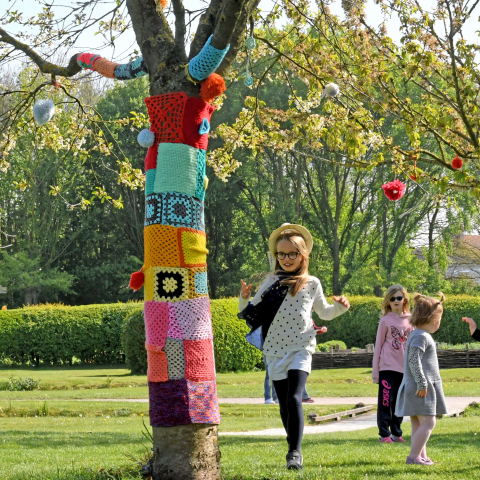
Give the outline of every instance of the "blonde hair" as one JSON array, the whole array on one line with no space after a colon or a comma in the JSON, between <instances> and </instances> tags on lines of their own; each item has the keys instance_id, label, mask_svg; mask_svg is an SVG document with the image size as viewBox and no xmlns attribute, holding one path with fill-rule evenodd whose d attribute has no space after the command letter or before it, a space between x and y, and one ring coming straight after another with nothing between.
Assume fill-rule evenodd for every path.
<instances>
[{"instance_id":1,"label":"blonde hair","mask_svg":"<svg viewBox=\"0 0 480 480\"><path fill-rule=\"evenodd\" d=\"M442 303L445 299L445 295L439 292L440 300L417 293L414 296L414 307L410 321L411 325L416 327L428 324L434 323L440 320L443 313L443 307Z\"/></svg>"},{"instance_id":2,"label":"blonde hair","mask_svg":"<svg viewBox=\"0 0 480 480\"><path fill-rule=\"evenodd\" d=\"M304 237L297 231L292 229L287 229L278 236L276 240L276 246L282 240L286 240L292 243L296 247L302 258L302 261L298 270L292 275L280 281L282 285L289 285L290 287L289 292L293 298L303 287L307 283L308 279L309 254ZM286 271L282 269L277 257L276 259L275 268L275 274Z\"/></svg>"},{"instance_id":3,"label":"blonde hair","mask_svg":"<svg viewBox=\"0 0 480 480\"><path fill-rule=\"evenodd\" d=\"M410 305L408 292L406 290L402 285L398 284L394 284L388 288L386 292L383 300L381 306L381 316L385 315L392 311L390 304L390 299L396 291L400 291L404 298L403 309L403 313L410 313Z\"/></svg>"}]
</instances>

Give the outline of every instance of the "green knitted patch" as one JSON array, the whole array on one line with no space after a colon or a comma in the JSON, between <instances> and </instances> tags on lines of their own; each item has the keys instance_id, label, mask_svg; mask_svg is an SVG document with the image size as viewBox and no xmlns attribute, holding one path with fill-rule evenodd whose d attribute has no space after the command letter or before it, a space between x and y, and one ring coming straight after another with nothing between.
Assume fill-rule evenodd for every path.
<instances>
[{"instance_id":1,"label":"green knitted patch","mask_svg":"<svg viewBox=\"0 0 480 480\"><path fill-rule=\"evenodd\" d=\"M156 173L154 188L154 193L173 192L183 193L203 200L204 197L203 182L202 178L202 189L199 188L200 176L200 172L205 170L205 151L194 148L188 145L177 143L160 143L158 149Z\"/></svg>"}]
</instances>

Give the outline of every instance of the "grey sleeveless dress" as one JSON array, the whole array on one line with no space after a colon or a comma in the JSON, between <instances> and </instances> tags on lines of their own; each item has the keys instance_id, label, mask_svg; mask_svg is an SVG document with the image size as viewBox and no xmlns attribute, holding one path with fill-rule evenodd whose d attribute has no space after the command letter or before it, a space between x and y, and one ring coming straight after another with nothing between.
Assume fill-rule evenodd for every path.
<instances>
[{"instance_id":1,"label":"grey sleeveless dress","mask_svg":"<svg viewBox=\"0 0 480 480\"><path fill-rule=\"evenodd\" d=\"M430 416L446 414L447 410L439 369L435 343L430 334L420 329L416 329L410 333L406 345L404 365L404 377L398 392L395 415L399 417L406 416L416 416L421 415ZM427 389L426 397L422 398L416 395L416 390L423 390Z\"/></svg>"}]
</instances>

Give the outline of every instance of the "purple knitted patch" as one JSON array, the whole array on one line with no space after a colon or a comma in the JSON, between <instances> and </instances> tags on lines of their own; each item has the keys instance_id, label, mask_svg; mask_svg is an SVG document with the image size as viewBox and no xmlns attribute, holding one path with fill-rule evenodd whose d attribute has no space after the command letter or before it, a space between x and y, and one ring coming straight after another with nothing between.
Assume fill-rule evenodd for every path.
<instances>
[{"instance_id":1,"label":"purple knitted patch","mask_svg":"<svg viewBox=\"0 0 480 480\"><path fill-rule=\"evenodd\" d=\"M189 413L187 381L184 378L179 380L170 380L166 382L149 382L150 410L149 408L150 422L151 426L158 427L169 427L188 424L192 423Z\"/></svg>"}]
</instances>

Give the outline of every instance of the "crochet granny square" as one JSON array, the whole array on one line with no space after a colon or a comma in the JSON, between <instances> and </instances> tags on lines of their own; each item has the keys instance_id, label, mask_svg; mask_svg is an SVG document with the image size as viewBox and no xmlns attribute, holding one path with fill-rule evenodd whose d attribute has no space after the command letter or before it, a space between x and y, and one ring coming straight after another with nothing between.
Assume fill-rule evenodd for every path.
<instances>
[{"instance_id":1,"label":"crochet granny square","mask_svg":"<svg viewBox=\"0 0 480 480\"><path fill-rule=\"evenodd\" d=\"M165 343L164 350L168 363L168 378L171 380L175 380L184 378L185 372L185 362L184 349L182 340L174 339L167 338Z\"/></svg>"},{"instance_id":2,"label":"crochet granny square","mask_svg":"<svg viewBox=\"0 0 480 480\"><path fill-rule=\"evenodd\" d=\"M145 267L156 266L164 266L177 267L181 266L178 242L178 236L177 229L171 226L154 224L145 227L144 232L145 257L144 264Z\"/></svg>"},{"instance_id":3,"label":"crochet granny square","mask_svg":"<svg viewBox=\"0 0 480 480\"><path fill-rule=\"evenodd\" d=\"M160 346L151 345L146 342L145 347L147 351L147 358L148 364L147 377L148 381L155 382L163 382L168 380L169 376L167 370L167 358L166 353L162 351Z\"/></svg>"},{"instance_id":4,"label":"crochet granny square","mask_svg":"<svg viewBox=\"0 0 480 480\"><path fill-rule=\"evenodd\" d=\"M178 228L177 231L178 242L180 253L180 266L185 267L202 267L206 266L206 256L208 253L206 246L206 236L204 232L187 228Z\"/></svg>"},{"instance_id":5,"label":"crochet granny square","mask_svg":"<svg viewBox=\"0 0 480 480\"><path fill-rule=\"evenodd\" d=\"M161 223L179 227L188 227L196 230L205 231L204 218L204 210L203 203L191 196L179 193L170 192L160 194L162 201L162 214Z\"/></svg>"},{"instance_id":6,"label":"crochet granny square","mask_svg":"<svg viewBox=\"0 0 480 480\"><path fill-rule=\"evenodd\" d=\"M175 310L176 317L179 323L183 334L182 338L186 340L191 340L212 339L213 337L211 321L210 304L208 297L200 297L202 298L190 299L172 304Z\"/></svg>"},{"instance_id":7,"label":"crochet granny square","mask_svg":"<svg viewBox=\"0 0 480 480\"><path fill-rule=\"evenodd\" d=\"M169 326L169 312L168 305L166 302L146 301L144 303L144 313L146 337L146 342L151 345L163 347L165 343L165 339L167 338L167 333Z\"/></svg>"},{"instance_id":8,"label":"crochet granny square","mask_svg":"<svg viewBox=\"0 0 480 480\"><path fill-rule=\"evenodd\" d=\"M172 267L153 267L153 299L160 302L174 302L187 299L189 292L189 286L188 273L187 269Z\"/></svg>"},{"instance_id":9,"label":"crochet granny square","mask_svg":"<svg viewBox=\"0 0 480 480\"><path fill-rule=\"evenodd\" d=\"M185 377L187 380L198 381L204 381L215 380L215 372L213 348L213 344L211 339L205 339L203 340L184 340L183 342L185 357Z\"/></svg>"}]
</instances>

